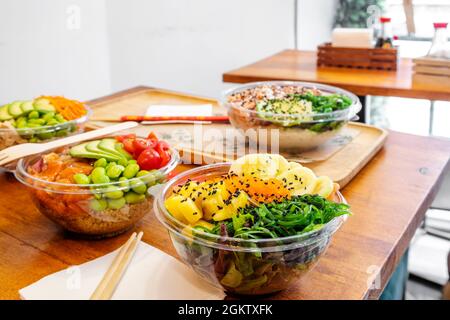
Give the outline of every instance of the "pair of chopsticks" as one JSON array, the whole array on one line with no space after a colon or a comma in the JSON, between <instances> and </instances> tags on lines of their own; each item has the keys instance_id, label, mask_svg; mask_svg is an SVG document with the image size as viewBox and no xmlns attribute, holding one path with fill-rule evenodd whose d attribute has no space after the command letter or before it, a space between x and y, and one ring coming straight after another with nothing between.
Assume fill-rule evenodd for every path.
<instances>
[{"instance_id":1,"label":"pair of chopsticks","mask_svg":"<svg viewBox=\"0 0 450 320\"><path fill-rule=\"evenodd\" d=\"M174 121L198 121L213 122L217 122L228 123L229 121L228 116L141 116L129 115L125 115L118 118L95 118L91 120L96 121L116 122L133 121L140 122L147 121L151 122Z\"/></svg>"},{"instance_id":2,"label":"pair of chopsticks","mask_svg":"<svg viewBox=\"0 0 450 320\"><path fill-rule=\"evenodd\" d=\"M124 245L123 245L107 271L104 275L102 279L94 292L89 299L93 300L109 300L112 296L123 275L131 260L143 235L143 231L136 235L136 232L134 232Z\"/></svg>"}]
</instances>

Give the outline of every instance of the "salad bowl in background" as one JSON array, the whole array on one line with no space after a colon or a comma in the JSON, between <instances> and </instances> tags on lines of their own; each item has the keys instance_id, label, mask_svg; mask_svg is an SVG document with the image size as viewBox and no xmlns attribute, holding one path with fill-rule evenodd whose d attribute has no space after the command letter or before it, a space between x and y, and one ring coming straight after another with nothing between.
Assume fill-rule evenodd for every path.
<instances>
[{"instance_id":1,"label":"salad bowl in background","mask_svg":"<svg viewBox=\"0 0 450 320\"><path fill-rule=\"evenodd\" d=\"M44 98L39 98L29 101L17 101L6 105L0 106L0 150L19 144L26 143L42 143L76 134L83 132L86 123L91 115L92 111L88 106L77 101L57 97L61 100L64 99L72 103L76 103L80 110L78 114L72 114L72 117L58 113L52 105L48 102L43 102L48 100ZM17 162L11 162L2 168L10 172L15 169Z\"/></svg>"},{"instance_id":2,"label":"salad bowl in background","mask_svg":"<svg viewBox=\"0 0 450 320\"><path fill-rule=\"evenodd\" d=\"M225 92L222 98L222 104L226 107L231 124L251 141L271 146L277 142L280 151L302 151L315 148L325 143L336 136L345 126L361 109L361 104L357 96L345 90L336 87L312 83L285 81L268 81L266 82L256 82L238 86Z\"/></svg>"}]
</instances>

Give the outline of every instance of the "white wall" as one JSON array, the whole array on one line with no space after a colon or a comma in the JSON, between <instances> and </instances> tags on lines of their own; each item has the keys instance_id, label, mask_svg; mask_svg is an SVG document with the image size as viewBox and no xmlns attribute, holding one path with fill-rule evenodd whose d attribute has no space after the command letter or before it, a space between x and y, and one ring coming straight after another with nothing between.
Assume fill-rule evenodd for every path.
<instances>
[{"instance_id":1,"label":"white wall","mask_svg":"<svg viewBox=\"0 0 450 320\"><path fill-rule=\"evenodd\" d=\"M105 0L0 0L0 103L18 99L31 98L41 94L58 94L83 100L110 93L109 66L106 26ZM80 9L80 27L78 30L76 13Z\"/></svg>"},{"instance_id":2,"label":"white wall","mask_svg":"<svg viewBox=\"0 0 450 320\"><path fill-rule=\"evenodd\" d=\"M107 2L109 39L111 56L112 86L114 90L140 84L146 84L217 97L223 88L221 78L222 73L227 70L238 67L274 53L282 49L293 46L293 0L229 0L225 1L193 0L180 1L176 0L140 0L128 1L112 0Z\"/></svg>"},{"instance_id":3,"label":"white wall","mask_svg":"<svg viewBox=\"0 0 450 320\"><path fill-rule=\"evenodd\" d=\"M40 94L59 94L84 100L141 84L156 86L217 97L224 88L221 78L223 72L252 62L294 45L294 0L56 0L0 0L0 103L18 99L30 98ZM335 0L299 0L299 43L301 48L314 49L316 44L329 39ZM81 27L74 30L67 27L74 12L66 12L72 5L79 6Z\"/></svg>"},{"instance_id":4,"label":"white wall","mask_svg":"<svg viewBox=\"0 0 450 320\"><path fill-rule=\"evenodd\" d=\"M334 17L337 6L337 1L333 0L299 0L298 11L298 45L300 49L311 50L316 50L318 45L331 40L331 32L333 25Z\"/></svg>"}]
</instances>

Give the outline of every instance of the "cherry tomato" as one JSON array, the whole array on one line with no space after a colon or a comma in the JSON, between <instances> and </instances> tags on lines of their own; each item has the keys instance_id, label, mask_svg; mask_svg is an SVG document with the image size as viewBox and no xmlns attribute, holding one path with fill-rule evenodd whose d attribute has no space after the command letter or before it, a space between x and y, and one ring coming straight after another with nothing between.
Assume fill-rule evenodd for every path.
<instances>
[{"instance_id":1,"label":"cherry tomato","mask_svg":"<svg viewBox=\"0 0 450 320\"><path fill-rule=\"evenodd\" d=\"M140 155L142 151L143 151L154 144L150 140L141 138L136 138L137 139L133 140L134 156L136 158Z\"/></svg>"},{"instance_id":2,"label":"cherry tomato","mask_svg":"<svg viewBox=\"0 0 450 320\"><path fill-rule=\"evenodd\" d=\"M148 136L147 135L147 139L158 141L158 138L154 132L150 132Z\"/></svg>"},{"instance_id":3,"label":"cherry tomato","mask_svg":"<svg viewBox=\"0 0 450 320\"><path fill-rule=\"evenodd\" d=\"M134 154L135 148L134 150L134 145L133 143L134 139L130 138L125 138L122 142L124 146L124 149L131 154Z\"/></svg>"},{"instance_id":4,"label":"cherry tomato","mask_svg":"<svg viewBox=\"0 0 450 320\"><path fill-rule=\"evenodd\" d=\"M154 149L150 147L142 151L137 160L138 165L139 165L141 170L146 170L159 169L161 166L161 160L162 160L158 152Z\"/></svg>"},{"instance_id":5,"label":"cherry tomato","mask_svg":"<svg viewBox=\"0 0 450 320\"><path fill-rule=\"evenodd\" d=\"M134 133L125 135L117 136L116 135L116 140L120 142L122 142L126 139L134 139L136 138L136 134L132 134Z\"/></svg>"},{"instance_id":6,"label":"cherry tomato","mask_svg":"<svg viewBox=\"0 0 450 320\"><path fill-rule=\"evenodd\" d=\"M158 141L158 142L156 145L155 150L157 151L161 158L161 167L165 166L170 160L171 158L171 156L169 152L169 145L164 141Z\"/></svg>"}]
</instances>

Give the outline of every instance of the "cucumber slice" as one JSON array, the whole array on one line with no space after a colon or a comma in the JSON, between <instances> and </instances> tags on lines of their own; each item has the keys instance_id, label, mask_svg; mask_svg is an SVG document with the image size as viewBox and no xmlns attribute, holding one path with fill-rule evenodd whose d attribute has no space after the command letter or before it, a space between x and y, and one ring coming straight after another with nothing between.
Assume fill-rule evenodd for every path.
<instances>
[{"instance_id":1,"label":"cucumber slice","mask_svg":"<svg viewBox=\"0 0 450 320\"><path fill-rule=\"evenodd\" d=\"M127 160L132 159L131 155L126 152L121 151L116 149L117 140L112 138L104 138L106 139L102 139L98 145L98 148L102 150L120 157L127 159Z\"/></svg>"},{"instance_id":2,"label":"cucumber slice","mask_svg":"<svg viewBox=\"0 0 450 320\"><path fill-rule=\"evenodd\" d=\"M23 114L27 114L32 111L34 110L33 103L33 101L26 101L22 103L20 107L21 107Z\"/></svg>"},{"instance_id":3,"label":"cucumber slice","mask_svg":"<svg viewBox=\"0 0 450 320\"><path fill-rule=\"evenodd\" d=\"M115 160L112 161L119 161L121 158L121 156L117 155L106 150L103 150L99 148L99 144L101 143L101 140L96 140L88 143L86 146L87 151L97 154L101 156L102 155L109 156L115 159Z\"/></svg>"},{"instance_id":4,"label":"cucumber slice","mask_svg":"<svg viewBox=\"0 0 450 320\"><path fill-rule=\"evenodd\" d=\"M34 101L34 109L41 113L55 112L56 110L54 106L50 104L50 101L46 99L42 99L42 98Z\"/></svg>"},{"instance_id":5,"label":"cucumber slice","mask_svg":"<svg viewBox=\"0 0 450 320\"><path fill-rule=\"evenodd\" d=\"M8 109L9 109L9 105L5 105L1 107L0 108L0 121L4 121L11 120L13 117L9 114Z\"/></svg>"},{"instance_id":6,"label":"cucumber slice","mask_svg":"<svg viewBox=\"0 0 450 320\"><path fill-rule=\"evenodd\" d=\"M101 154L87 150L87 145L91 143L92 142L86 142L79 145L72 147L69 152L71 156L81 158L86 158L97 159L104 158L108 161L117 161L121 158L114 157L116 156L106 153L101 153Z\"/></svg>"},{"instance_id":7,"label":"cucumber slice","mask_svg":"<svg viewBox=\"0 0 450 320\"><path fill-rule=\"evenodd\" d=\"M15 101L9 105L8 111L11 116L15 118L16 118L20 117L23 113L21 106L23 102L21 101Z\"/></svg>"}]
</instances>

